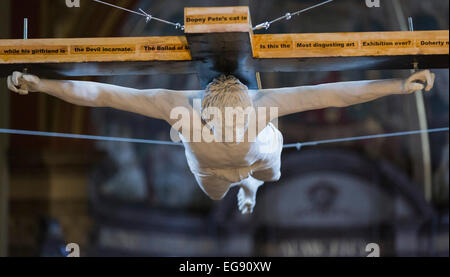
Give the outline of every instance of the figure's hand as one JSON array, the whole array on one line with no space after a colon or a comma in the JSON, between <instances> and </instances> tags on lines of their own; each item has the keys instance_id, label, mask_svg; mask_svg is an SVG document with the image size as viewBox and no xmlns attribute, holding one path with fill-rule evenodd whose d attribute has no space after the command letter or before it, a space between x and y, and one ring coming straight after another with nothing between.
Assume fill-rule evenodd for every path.
<instances>
[{"instance_id":1,"label":"figure's hand","mask_svg":"<svg viewBox=\"0 0 450 277\"><path fill-rule=\"evenodd\" d=\"M40 79L36 76L15 71L12 75L8 76L7 81L7 85L10 90L19 94L24 95L28 94L28 92L34 92L38 91L38 87L40 82Z\"/></svg>"},{"instance_id":2,"label":"figure's hand","mask_svg":"<svg viewBox=\"0 0 450 277\"><path fill-rule=\"evenodd\" d=\"M435 74L429 71L430 70L425 70L413 74L405 81L404 86L404 92L407 93L411 93L416 91L420 91L424 89L426 90L424 91L430 91L433 87L434 86Z\"/></svg>"}]
</instances>

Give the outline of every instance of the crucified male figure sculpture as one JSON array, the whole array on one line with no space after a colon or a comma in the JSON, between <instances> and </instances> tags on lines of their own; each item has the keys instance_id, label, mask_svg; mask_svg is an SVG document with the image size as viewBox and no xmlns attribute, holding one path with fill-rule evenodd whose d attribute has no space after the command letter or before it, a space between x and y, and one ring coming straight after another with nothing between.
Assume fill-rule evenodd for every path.
<instances>
[{"instance_id":1,"label":"crucified male figure sculpture","mask_svg":"<svg viewBox=\"0 0 450 277\"><path fill-rule=\"evenodd\" d=\"M420 90L431 91L436 76L428 70L415 73L406 79L397 79L332 83L313 86L306 86L272 89L250 90L235 77L223 75L211 82L205 90L187 91L176 91L164 89L153 89L141 90L93 82L75 81L45 80L33 75L15 72L7 79L8 87L11 91L24 95L30 92L43 92L74 104L93 107L110 107L136 113L153 118L164 120L177 129L180 139L183 143L189 167L201 189L213 200L221 200L232 187L239 186L238 199L239 210L244 214L251 213L256 203L256 194L260 186L265 182L278 181L280 177L281 155L283 144L283 137L279 130L271 122L279 117L300 112L331 107L344 107L370 101L393 94L408 94ZM222 137L227 130L232 129L232 140L192 141L192 134L205 126L214 137ZM181 107L189 112L189 122L199 119L200 124L183 124L180 129L178 117L173 115L174 109ZM246 114L243 126L235 119L249 107L266 114L251 117ZM241 135L247 133L251 124L260 125L253 140L240 140ZM214 120L204 112L212 108L219 110L218 119L223 115L226 124L221 124L222 120ZM235 118L224 113L225 108L239 108ZM194 108L193 101L201 100L201 112ZM278 108L278 113L268 113L266 109Z\"/></svg>"}]
</instances>

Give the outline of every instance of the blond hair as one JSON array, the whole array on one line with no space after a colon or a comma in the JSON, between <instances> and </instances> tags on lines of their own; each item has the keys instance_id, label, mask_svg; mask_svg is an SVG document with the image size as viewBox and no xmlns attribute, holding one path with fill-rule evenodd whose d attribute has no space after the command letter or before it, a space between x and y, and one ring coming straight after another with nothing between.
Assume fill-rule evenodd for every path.
<instances>
[{"instance_id":1,"label":"blond hair","mask_svg":"<svg viewBox=\"0 0 450 277\"><path fill-rule=\"evenodd\" d=\"M243 84L235 77L231 75L222 75L213 80L206 88L203 96L202 103L202 109L206 109L212 107L219 108L223 113L226 107L233 107L231 108L240 107L244 108L252 106L252 102L251 98L248 93L248 88Z\"/></svg>"},{"instance_id":2,"label":"blond hair","mask_svg":"<svg viewBox=\"0 0 450 277\"><path fill-rule=\"evenodd\" d=\"M233 140L236 140L244 134L247 129L249 121L248 114L246 117L247 108L253 108L252 100L248 92L248 88L235 77L231 75L221 75L210 83L205 90L202 100L202 118L211 127L216 131L219 131L224 136L226 127L229 131L232 128ZM216 121L216 117L212 122L208 116L208 109L218 109L222 117L221 122ZM236 120L225 120L227 108L231 108L238 112L232 116L236 116ZM238 123L238 118L244 119L242 123Z\"/></svg>"}]
</instances>

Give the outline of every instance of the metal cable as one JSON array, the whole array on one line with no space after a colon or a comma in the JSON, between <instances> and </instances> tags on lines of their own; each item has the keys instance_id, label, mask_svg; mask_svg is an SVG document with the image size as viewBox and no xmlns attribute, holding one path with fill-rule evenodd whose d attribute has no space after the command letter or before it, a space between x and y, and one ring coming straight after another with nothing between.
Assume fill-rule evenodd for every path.
<instances>
[{"instance_id":1,"label":"metal cable","mask_svg":"<svg viewBox=\"0 0 450 277\"><path fill-rule=\"evenodd\" d=\"M294 16L298 15L305 12L318 7L329 3L335 1L333 0L328 0L326 1L325 1L307 8L291 13L287 13L283 16L282 16L270 21L267 21L258 25L254 27L253 26L253 31L265 28L266 30L274 23L284 19L289 20Z\"/></svg>"},{"instance_id":2,"label":"metal cable","mask_svg":"<svg viewBox=\"0 0 450 277\"><path fill-rule=\"evenodd\" d=\"M407 131L403 132L389 133L373 135L353 137L341 138L337 139L323 140L300 143L302 142L297 143L284 145L284 148L297 148L299 150L305 146L315 146L321 144L328 144L333 143L344 142L364 140L381 138L392 137L421 134L426 133L448 132L450 128L446 127L447 128L440 128L424 130Z\"/></svg>"},{"instance_id":3,"label":"metal cable","mask_svg":"<svg viewBox=\"0 0 450 277\"><path fill-rule=\"evenodd\" d=\"M23 130L5 129L0 129L0 134L28 135L35 136L52 137L67 138L78 139L93 140L102 141L125 142L133 143L150 144L162 145L181 146L183 143L178 143L166 141L151 140L145 139L122 138L120 137L97 136L87 135L72 134L62 133L47 132L31 131Z\"/></svg>"},{"instance_id":4,"label":"metal cable","mask_svg":"<svg viewBox=\"0 0 450 277\"><path fill-rule=\"evenodd\" d=\"M106 2L98 0L91 0L93 1L102 4L112 7L131 13L145 17L147 23L153 20L159 21L159 22L175 26L176 29L184 30L184 26L179 23L172 22L162 19L155 17L148 13L147 13L141 9L138 10L141 12L139 12L125 8Z\"/></svg>"},{"instance_id":5,"label":"metal cable","mask_svg":"<svg viewBox=\"0 0 450 277\"><path fill-rule=\"evenodd\" d=\"M134 143L163 145L176 146L181 146L184 144L174 142L143 139L116 137L84 135L61 133L45 132L21 130L7 129L0 129L0 134L27 135L35 136L54 137L64 138L81 139L103 141L125 142ZM308 142L300 142L292 144L287 144L282 148L297 148L299 151L302 147L309 146L314 146L322 144L328 144L333 143L355 141L400 136L413 135L427 133L448 132L450 128L446 127L447 128L440 128L425 130L420 130L401 132L372 135L325 140L321 140Z\"/></svg>"}]
</instances>

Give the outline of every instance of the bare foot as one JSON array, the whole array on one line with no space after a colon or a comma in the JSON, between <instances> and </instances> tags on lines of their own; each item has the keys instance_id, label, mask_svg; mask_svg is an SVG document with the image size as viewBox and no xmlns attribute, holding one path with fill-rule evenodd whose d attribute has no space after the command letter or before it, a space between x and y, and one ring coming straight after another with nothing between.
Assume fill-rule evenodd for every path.
<instances>
[{"instance_id":1,"label":"bare foot","mask_svg":"<svg viewBox=\"0 0 450 277\"><path fill-rule=\"evenodd\" d=\"M256 196L258 189L264 182L258 180L251 177L249 177L241 182L241 187L237 195L238 205L238 207L242 214L248 214L252 213L256 203Z\"/></svg>"}]
</instances>

